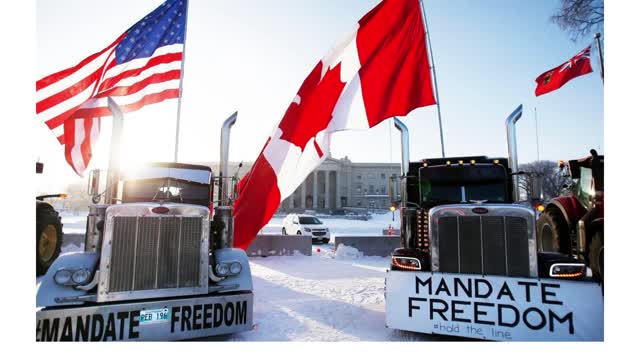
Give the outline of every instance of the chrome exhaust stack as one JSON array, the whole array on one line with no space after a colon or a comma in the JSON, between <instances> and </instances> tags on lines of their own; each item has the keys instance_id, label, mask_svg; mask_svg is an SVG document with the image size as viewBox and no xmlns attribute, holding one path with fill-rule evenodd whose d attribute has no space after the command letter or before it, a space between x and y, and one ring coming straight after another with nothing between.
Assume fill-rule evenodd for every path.
<instances>
[{"instance_id":1,"label":"chrome exhaust stack","mask_svg":"<svg viewBox=\"0 0 640 360\"><path fill-rule=\"evenodd\" d=\"M401 177L402 181L401 190L401 197L402 207L406 206L407 197L406 190L406 176L408 172L409 168L409 133L408 129L405 124L396 117L394 117L394 124L397 130L399 130L401 134L402 162L401 163Z\"/></svg>"},{"instance_id":2,"label":"chrome exhaust stack","mask_svg":"<svg viewBox=\"0 0 640 360\"><path fill-rule=\"evenodd\" d=\"M221 131L220 144L220 157L218 183L219 188L218 197L218 205L215 209L212 225L213 229L213 241L217 248L233 248L233 229L232 200L229 193L228 182L230 178L228 174L228 161L230 137L230 132L231 128L236 122L238 113L237 111L224 121Z\"/></svg>"},{"instance_id":3,"label":"chrome exhaust stack","mask_svg":"<svg viewBox=\"0 0 640 360\"><path fill-rule=\"evenodd\" d=\"M505 124L507 136L508 154L508 163L512 174L517 174L519 171L517 150L516 129L516 123L522 116L523 107L521 103L507 118ZM519 189L518 187L519 175L512 175L514 176L513 180L515 184L513 191L514 202L519 202Z\"/></svg>"},{"instance_id":4,"label":"chrome exhaust stack","mask_svg":"<svg viewBox=\"0 0 640 360\"><path fill-rule=\"evenodd\" d=\"M122 139L123 125L124 120L122 110L112 98L108 96L108 107L112 114L112 118L113 124L111 137L109 167L107 176L107 180L105 196L105 204L109 205L116 203L118 196L118 186L120 178L121 140Z\"/></svg>"},{"instance_id":5,"label":"chrome exhaust stack","mask_svg":"<svg viewBox=\"0 0 640 360\"><path fill-rule=\"evenodd\" d=\"M396 117L394 117L394 124L396 129L400 131L401 135L402 161L401 164L401 204L400 208L401 220L401 241L402 247L410 249L416 248L416 243L417 235L411 230L415 228L415 224L417 220L417 209L414 207L408 207L407 196L407 177L409 169L409 131L405 124Z\"/></svg>"}]
</instances>

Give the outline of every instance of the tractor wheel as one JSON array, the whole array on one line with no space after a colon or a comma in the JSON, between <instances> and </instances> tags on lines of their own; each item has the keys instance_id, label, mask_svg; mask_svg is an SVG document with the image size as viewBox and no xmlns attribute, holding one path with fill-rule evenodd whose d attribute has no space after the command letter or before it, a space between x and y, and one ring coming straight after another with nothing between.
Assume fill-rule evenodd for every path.
<instances>
[{"instance_id":1,"label":"tractor wheel","mask_svg":"<svg viewBox=\"0 0 640 360\"><path fill-rule=\"evenodd\" d=\"M589 248L589 263L592 270L594 278L600 281L604 282L604 235L603 230L598 230L592 235L591 242Z\"/></svg>"},{"instance_id":2,"label":"tractor wheel","mask_svg":"<svg viewBox=\"0 0 640 360\"><path fill-rule=\"evenodd\" d=\"M62 225L57 212L44 210L36 213L36 276L44 275L50 266L60 254L62 242Z\"/></svg>"},{"instance_id":3,"label":"tractor wheel","mask_svg":"<svg viewBox=\"0 0 640 360\"><path fill-rule=\"evenodd\" d=\"M287 235L286 229L283 227L282 230L282 235Z\"/></svg>"},{"instance_id":4,"label":"tractor wheel","mask_svg":"<svg viewBox=\"0 0 640 360\"><path fill-rule=\"evenodd\" d=\"M555 208L551 208L544 211L540 216L537 222L537 231L538 243L543 252L557 252L566 254L570 254L570 243L568 226L560 209Z\"/></svg>"}]
</instances>

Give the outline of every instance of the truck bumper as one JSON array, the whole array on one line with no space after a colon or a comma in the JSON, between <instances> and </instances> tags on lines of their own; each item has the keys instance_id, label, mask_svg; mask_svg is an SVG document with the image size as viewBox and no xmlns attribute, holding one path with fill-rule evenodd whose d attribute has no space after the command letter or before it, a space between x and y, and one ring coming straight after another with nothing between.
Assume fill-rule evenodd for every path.
<instances>
[{"instance_id":1,"label":"truck bumper","mask_svg":"<svg viewBox=\"0 0 640 360\"><path fill-rule=\"evenodd\" d=\"M38 310L36 314L36 341L160 341L189 339L240 332L250 330L253 323L253 292L224 295L210 295L195 297L133 302L124 302L60 308L46 308ZM156 315L164 312L164 316Z\"/></svg>"},{"instance_id":2,"label":"truck bumper","mask_svg":"<svg viewBox=\"0 0 640 360\"><path fill-rule=\"evenodd\" d=\"M388 271L385 281L386 323L389 328L432 334L438 334L501 341L603 341L604 306L601 286L596 282L478 275L399 271Z\"/></svg>"}]
</instances>

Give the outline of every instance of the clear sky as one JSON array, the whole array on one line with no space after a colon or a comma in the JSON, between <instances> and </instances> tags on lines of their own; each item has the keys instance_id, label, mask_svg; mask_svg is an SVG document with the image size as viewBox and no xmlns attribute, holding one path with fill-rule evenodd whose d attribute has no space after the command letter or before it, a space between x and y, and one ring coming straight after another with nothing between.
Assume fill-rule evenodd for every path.
<instances>
[{"instance_id":1,"label":"clear sky","mask_svg":"<svg viewBox=\"0 0 640 360\"><path fill-rule=\"evenodd\" d=\"M575 43L548 19L559 5L559 0L529 1L503 0L424 0L431 37L439 90L447 156L479 155L506 156L504 119L519 104L524 104L524 116L518 123L518 144L521 163L537 160L535 135L534 106L538 110L540 159L571 159L587 155L591 147L603 152L603 89L594 48L592 62L594 73L573 80L561 89L538 98L534 97L535 77L566 61L593 41L590 37ZM232 131L230 159L253 161L311 69L336 41L340 40L378 0L269 0L221 1L191 0L188 14L179 161L217 161L219 156L219 129L224 119L234 111L239 110L238 122ZM136 1L38 0L36 7L36 74L38 78L74 65L87 56L101 49L162 2L158 0ZM125 160L172 160L177 102L172 100L126 115ZM400 161L398 136L387 121L368 131L343 132L333 136L332 155L361 162ZM411 132L411 160L440 156L436 106L414 110L405 120ZM38 156L45 161L45 177L51 188L77 178L65 161L62 148L44 124L37 124ZM93 163L105 167L110 133L107 125Z\"/></svg>"}]
</instances>

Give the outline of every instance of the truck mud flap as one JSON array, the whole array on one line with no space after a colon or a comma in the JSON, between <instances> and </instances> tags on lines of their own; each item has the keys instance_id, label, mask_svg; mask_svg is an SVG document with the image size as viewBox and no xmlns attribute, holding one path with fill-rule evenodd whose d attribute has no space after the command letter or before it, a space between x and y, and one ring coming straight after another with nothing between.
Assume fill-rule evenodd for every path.
<instances>
[{"instance_id":1,"label":"truck mud flap","mask_svg":"<svg viewBox=\"0 0 640 360\"><path fill-rule=\"evenodd\" d=\"M386 324L390 328L424 333L502 341L604 341L604 307L601 286L596 282L495 276L399 271L387 271L385 292Z\"/></svg>"},{"instance_id":2,"label":"truck mud flap","mask_svg":"<svg viewBox=\"0 0 640 360\"><path fill-rule=\"evenodd\" d=\"M39 310L36 314L36 341L160 341L189 339L240 332L250 330L253 322L253 293L241 293L243 294L207 296L146 302L123 303Z\"/></svg>"}]
</instances>

